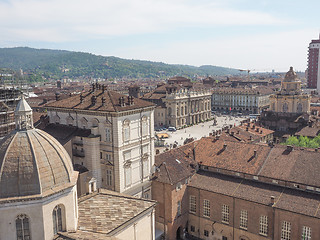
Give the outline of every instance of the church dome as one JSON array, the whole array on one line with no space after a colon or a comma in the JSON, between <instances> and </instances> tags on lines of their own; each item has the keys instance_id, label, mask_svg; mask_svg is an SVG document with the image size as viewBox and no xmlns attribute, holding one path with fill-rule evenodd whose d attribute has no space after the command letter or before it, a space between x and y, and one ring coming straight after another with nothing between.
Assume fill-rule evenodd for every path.
<instances>
[{"instance_id":1,"label":"church dome","mask_svg":"<svg viewBox=\"0 0 320 240\"><path fill-rule=\"evenodd\" d=\"M32 111L23 98L18 105L15 113L17 130L13 132L0 141L0 199L6 198L25 197L35 195L40 197L50 195L75 185L77 178L77 174L73 169L72 162L67 152L61 144L52 136L41 130L33 128L32 121Z\"/></svg>"},{"instance_id":2,"label":"church dome","mask_svg":"<svg viewBox=\"0 0 320 240\"><path fill-rule=\"evenodd\" d=\"M284 82L295 82L299 81L297 77L297 74L294 72L293 67L290 67L290 69L286 74L284 80Z\"/></svg>"}]
</instances>

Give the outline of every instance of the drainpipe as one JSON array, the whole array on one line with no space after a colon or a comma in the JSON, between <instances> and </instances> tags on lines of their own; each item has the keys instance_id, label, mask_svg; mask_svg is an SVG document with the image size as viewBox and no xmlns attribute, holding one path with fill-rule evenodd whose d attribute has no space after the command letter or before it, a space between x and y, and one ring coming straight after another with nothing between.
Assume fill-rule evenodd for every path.
<instances>
[{"instance_id":1,"label":"drainpipe","mask_svg":"<svg viewBox=\"0 0 320 240\"><path fill-rule=\"evenodd\" d=\"M233 240L234 240L235 225L235 197L233 197Z\"/></svg>"}]
</instances>

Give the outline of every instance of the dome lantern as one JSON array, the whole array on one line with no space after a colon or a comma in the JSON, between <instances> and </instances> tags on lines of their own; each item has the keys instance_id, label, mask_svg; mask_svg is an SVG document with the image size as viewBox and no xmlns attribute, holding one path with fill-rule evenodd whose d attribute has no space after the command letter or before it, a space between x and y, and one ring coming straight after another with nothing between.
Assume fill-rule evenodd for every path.
<instances>
[{"instance_id":1,"label":"dome lantern","mask_svg":"<svg viewBox=\"0 0 320 240\"><path fill-rule=\"evenodd\" d=\"M16 128L17 130L32 129L33 127L33 121L32 110L31 108L25 99L23 95L22 95L20 100L15 110L15 120Z\"/></svg>"}]
</instances>

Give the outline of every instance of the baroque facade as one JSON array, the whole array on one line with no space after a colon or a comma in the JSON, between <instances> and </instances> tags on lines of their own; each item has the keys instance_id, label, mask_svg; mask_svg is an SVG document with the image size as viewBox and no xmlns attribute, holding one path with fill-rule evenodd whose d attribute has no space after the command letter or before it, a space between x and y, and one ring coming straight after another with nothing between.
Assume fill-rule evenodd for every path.
<instances>
[{"instance_id":1,"label":"baroque facade","mask_svg":"<svg viewBox=\"0 0 320 240\"><path fill-rule=\"evenodd\" d=\"M92 86L91 91L77 95L46 105L46 107L51 124L67 126L71 126L83 129L90 130L91 134L83 136L75 136L70 143L69 150L72 156L73 164L81 165L89 170L89 174L93 181L97 182L97 188L104 188L131 195L142 197L150 197L151 193L150 188L149 175L154 162L154 105L148 102L130 97L111 91L107 91L104 86L96 84Z\"/></svg>"},{"instance_id":2,"label":"baroque facade","mask_svg":"<svg viewBox=\"0 0 320 240\"><path fill-rule=\"evenodd\" d=\"M274 94L270 96L270 106L269 110L262 113L260 117L259 121L262 125L274 130L293 133L299 129L307 125L309 121L310 117L310 108L311 96L302 92L301 87L301 82L298 78L292 67L290 69L286 74L281 84L281 90Z\"/></svg>"},{"instance_id":3,"label":"baroque facade","mask_svg":"<svg viewBox=\"0 0 320 240\"><path fill-rule=\"evenodd\" d=\"M155 110L155 127L168 126L179 128L187 125L196 124L211 119L211 91L201 87L194 86L189 79L181 77L176 77L168 80L168 84L159 85L153 92L145 94L142 99L158 104Z\"/></svg>"},{"instance_id":4,"label":"baroque facade","mask_svg":"<svg viewBox=\"0 0 320 240\"><path fill-rule=\"evenodd\" d=\"M212 110L222 111L226 111L243 112L257 114L264 110L268 108L270 103L269 101L269 97L272 92L270 88L265 87L265 88L261 87L261 88L252 89L240 88L214 88L212 95Z\"/></svg>"}]
</instances>

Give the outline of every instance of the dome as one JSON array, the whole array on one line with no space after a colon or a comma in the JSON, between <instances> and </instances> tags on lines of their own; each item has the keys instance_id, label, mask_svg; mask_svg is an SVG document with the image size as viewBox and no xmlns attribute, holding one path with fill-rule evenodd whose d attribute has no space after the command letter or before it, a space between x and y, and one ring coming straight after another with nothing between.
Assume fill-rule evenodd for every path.
<instances>
[{"instance_id":1,"label":"dome","mask_svg":"<svg viewBox=\"0 0 320 240\"><path fill-rule=\"evenodd\" d=\"M290 67L290 69L286 74L284 80L284 82L296 82L298 81L297 76L298 75L294 72L293 67Z\"/></svg>"},{"instance_id":2,"label":"dome","mask_svg":"<svg viewBox=\"0 0 320 240\"><path fill-rule=\"evenodd\" d=\"M15 131L0 142L0 198L20 197L34 195L44 196L67 188L76 184L77 174L73 170L72 162L68 154L62 145L55 139L44 131L37 129L31 129L23 131Z\"/></svg>"},{"instance_id":3,"label":"dome","mask_svg":"<svg viewBox=\"0 0 320 240\"><path fill-rule=\"evenodd\" d=\"M16 125L16 130L1 140L0 141L0 199L4 198L27 197L36 195L40 197L49 195L60 191L75 185L77 180L77 173L73 169L72 162L67 152L64 148L55 138L43 131L33 127L32 120L32 110L23 97L22 97L15 111Z\"/></svg>"}]
</instances>

